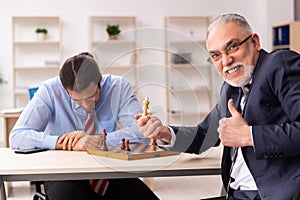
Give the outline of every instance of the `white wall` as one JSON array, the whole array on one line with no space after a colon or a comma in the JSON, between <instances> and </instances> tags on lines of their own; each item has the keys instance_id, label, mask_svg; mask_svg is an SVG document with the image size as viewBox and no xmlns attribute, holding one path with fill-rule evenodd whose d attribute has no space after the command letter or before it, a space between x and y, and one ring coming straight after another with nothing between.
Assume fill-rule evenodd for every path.
<instances>
[{"instance_id":1,"label":"white wall","mask_svg":"<svg viewBox=\"0 0 300 200\"><path fill-rule=\"evenodd\" d=\"M62 37L63 43L63 60L68 57L81 51L88 50L88 17L92 15L128 15L137 17L139 27L163 27L164 23L164 17L170 15L195 15L214 16L223 13L232 12L236 12L245 16L252 26L254 31L259 33L261 37L262 47L269 50L271 45L271 25L293 20L294 15L293 0L254 0L250 1L242 0L175 0L154 0L150 1L146 0L116 0L112 1L102 0L53 0L49 1L41 0L5 0L0 0L0 45L0 72L9 83L0 87L0 110L13 107L12 76L13 78L12 63L11 26L11 16L16 16L55 15L59 15L63 23ZM0 136L0 141L3 140L2 132L3 128L3 122L1 119ZM164 64L163 58L158 58L157 62ZM148 62L145 55L144 62ZM163 105L166 102L157 102ZM143 63L143 59L138 62Z\"/></svg>"}]
</instances>

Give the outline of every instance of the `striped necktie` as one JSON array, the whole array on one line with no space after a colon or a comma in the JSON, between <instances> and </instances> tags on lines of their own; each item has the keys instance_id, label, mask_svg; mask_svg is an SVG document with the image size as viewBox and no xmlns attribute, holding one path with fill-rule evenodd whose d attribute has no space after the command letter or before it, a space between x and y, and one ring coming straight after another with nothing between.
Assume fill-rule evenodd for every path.
<instances>
[{"instance_id":1,"label":"striped necktie","mask_svg":"<svg viewBox=\"0 0 300 200\"><path fill-rule=\"evenodd\" d=\"M90 180L90 184L94 191L101 196L103 196L105 193L107 189L109 183L107 179L92 179L94 180ZM87 118L84 130L88 135L96 135L97 133L97 127L94 119L94 115L92 111L87 111Z\"/></svg>"},{"instance_id":2,"label":"striped necktie","mask_svg":"<svg viewBox=\"0 0 300 200\"><path fill-rule=\"evenodd\" d=\"M93 112L91 111L87 111L87 118L84 130L88 135L95 135L97 133L97 129L96 124L94 118Z\"/></svg>"}]
</instances>

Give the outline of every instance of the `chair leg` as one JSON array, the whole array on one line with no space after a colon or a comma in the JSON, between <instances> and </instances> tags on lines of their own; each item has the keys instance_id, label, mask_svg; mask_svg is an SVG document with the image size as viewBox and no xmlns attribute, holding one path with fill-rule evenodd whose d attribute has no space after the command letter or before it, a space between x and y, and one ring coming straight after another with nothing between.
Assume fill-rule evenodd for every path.
<instances>
[{"instance_id":1,"label":"chair leg","mask_svg":"<svg viewBox=\"0 0 300 200\"><path fill-rule=\"evenodd\" d=\"M41 187L43 185L43 181L34 181L30 183L35 185L35 191L39 193L41 193L42 192Z\"/></svg>"},{"instance_id":2,"label":"chair leg","mask_svg":"<svg viewBox=\"0 0 300 200\"><path fill-rule=\"evenodd\" d=\"M43 183L43 181L37 181L33 182L35 185L36 192L33 198L33 200L45 200L47 199L45 194L42 193L42 189L41 187Z\"/></svg>"},{"instance_id":3,"label":"chair leg","mask_svg":"<svg viewBox=\"0 0 300 200\"><path fill-rule=\"evenodd\" d=\"M0 193L0 199L6 199L6 194L5 189L4 182L1 178L0 180L0 191L1 195Z\"/></svg>"},{"instance_id":4,"label":"chair leg","mask_svg":"<svg viewBox=\"0 0 300 200\"><path fill-rule=\"evenodd\" d=\"M33 198L33 200L47 200L46 196L44 194L40 193L37 192L37 194L36 192Z\"/></svg>"}]
</instances>

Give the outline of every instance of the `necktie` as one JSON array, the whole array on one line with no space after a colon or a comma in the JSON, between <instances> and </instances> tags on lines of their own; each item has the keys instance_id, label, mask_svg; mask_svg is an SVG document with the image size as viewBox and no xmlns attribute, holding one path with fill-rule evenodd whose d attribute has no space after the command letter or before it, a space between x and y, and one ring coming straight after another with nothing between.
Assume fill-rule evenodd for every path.
<instances>
[{"instance_id":1,"label":"necktie","mask_svg":"<svg viewBox=\"0 0 300 200\"><path fill-rule=\"evenodd\" d=\"M250 89L250 84L248 84L242 87L241 88L243 92L243 95L240 102L240 105L242 112L243 113L245 105L247 101L248 96ZM230 170L230 175L231 175L233 167L233 166L235 163L237 157L238 151L238 147L233 147L232 156L232 162ZM232 178L230 178L227 186L227 190L226 199L228 199L228 194L230 187L230 183L232 182Z\"/></svg>"},{"instance_id":2,"label":"necktie","mask_svg":"<svg viewBox=\"0 0 300 200\"><path fill-rule=\"evenodd\" d=\"M95 135L97 132L97 128L94 120L94 116L92 111L87 111L87 118L84 130L88 135Z\"/></svg>"},{"instance_id":3,"label":"necktie","mask_svg":"<svg viewBox=\"0 0 300 200\"><path fill-rule=\"evenodd\" d=\"M92 179L94 180L90 180L90 184L94 191L98 194L102 196L105 194L107 188L109 183L107 179ZM97 133L97 127L94 119L94 115L93 112L89 111L87 111L87 118L84 130L88 135L96 135Z\"/></svg>"},{"instance_id":4,"label":"necktie","mask_svg":"<svg viewBox=\"0 0 300 200\"><path fill-rule=\"evenodd\" d=\"M243 95L242 99L241 100L241 110L244 110L244 107L247 100L250 89L250 84L248 84L242 87Z\"/></svg>"}]
</instances>

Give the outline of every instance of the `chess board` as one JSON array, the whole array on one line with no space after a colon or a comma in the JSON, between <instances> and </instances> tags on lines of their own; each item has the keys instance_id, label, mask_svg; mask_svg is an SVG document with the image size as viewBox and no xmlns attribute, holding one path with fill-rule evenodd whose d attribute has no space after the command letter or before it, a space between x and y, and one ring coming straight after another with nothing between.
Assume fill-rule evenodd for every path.
<instances>
[{"instance_id":1,"label":"chess board","mask_svg":"<svg viewBox=\"0 0 300 200\"><path fill-rule=\"evenodd\" d=\"M89 154L107 157L125 160L134 160L150 158L167 156L180 154L180 152L167 151L157 146L153 146L148 144L130 144L130 151L123 150L118 146L112 147L108 147L108 151L99 150L95 149L88 149L87 151Z\"/></svg>"}]
</instances>

